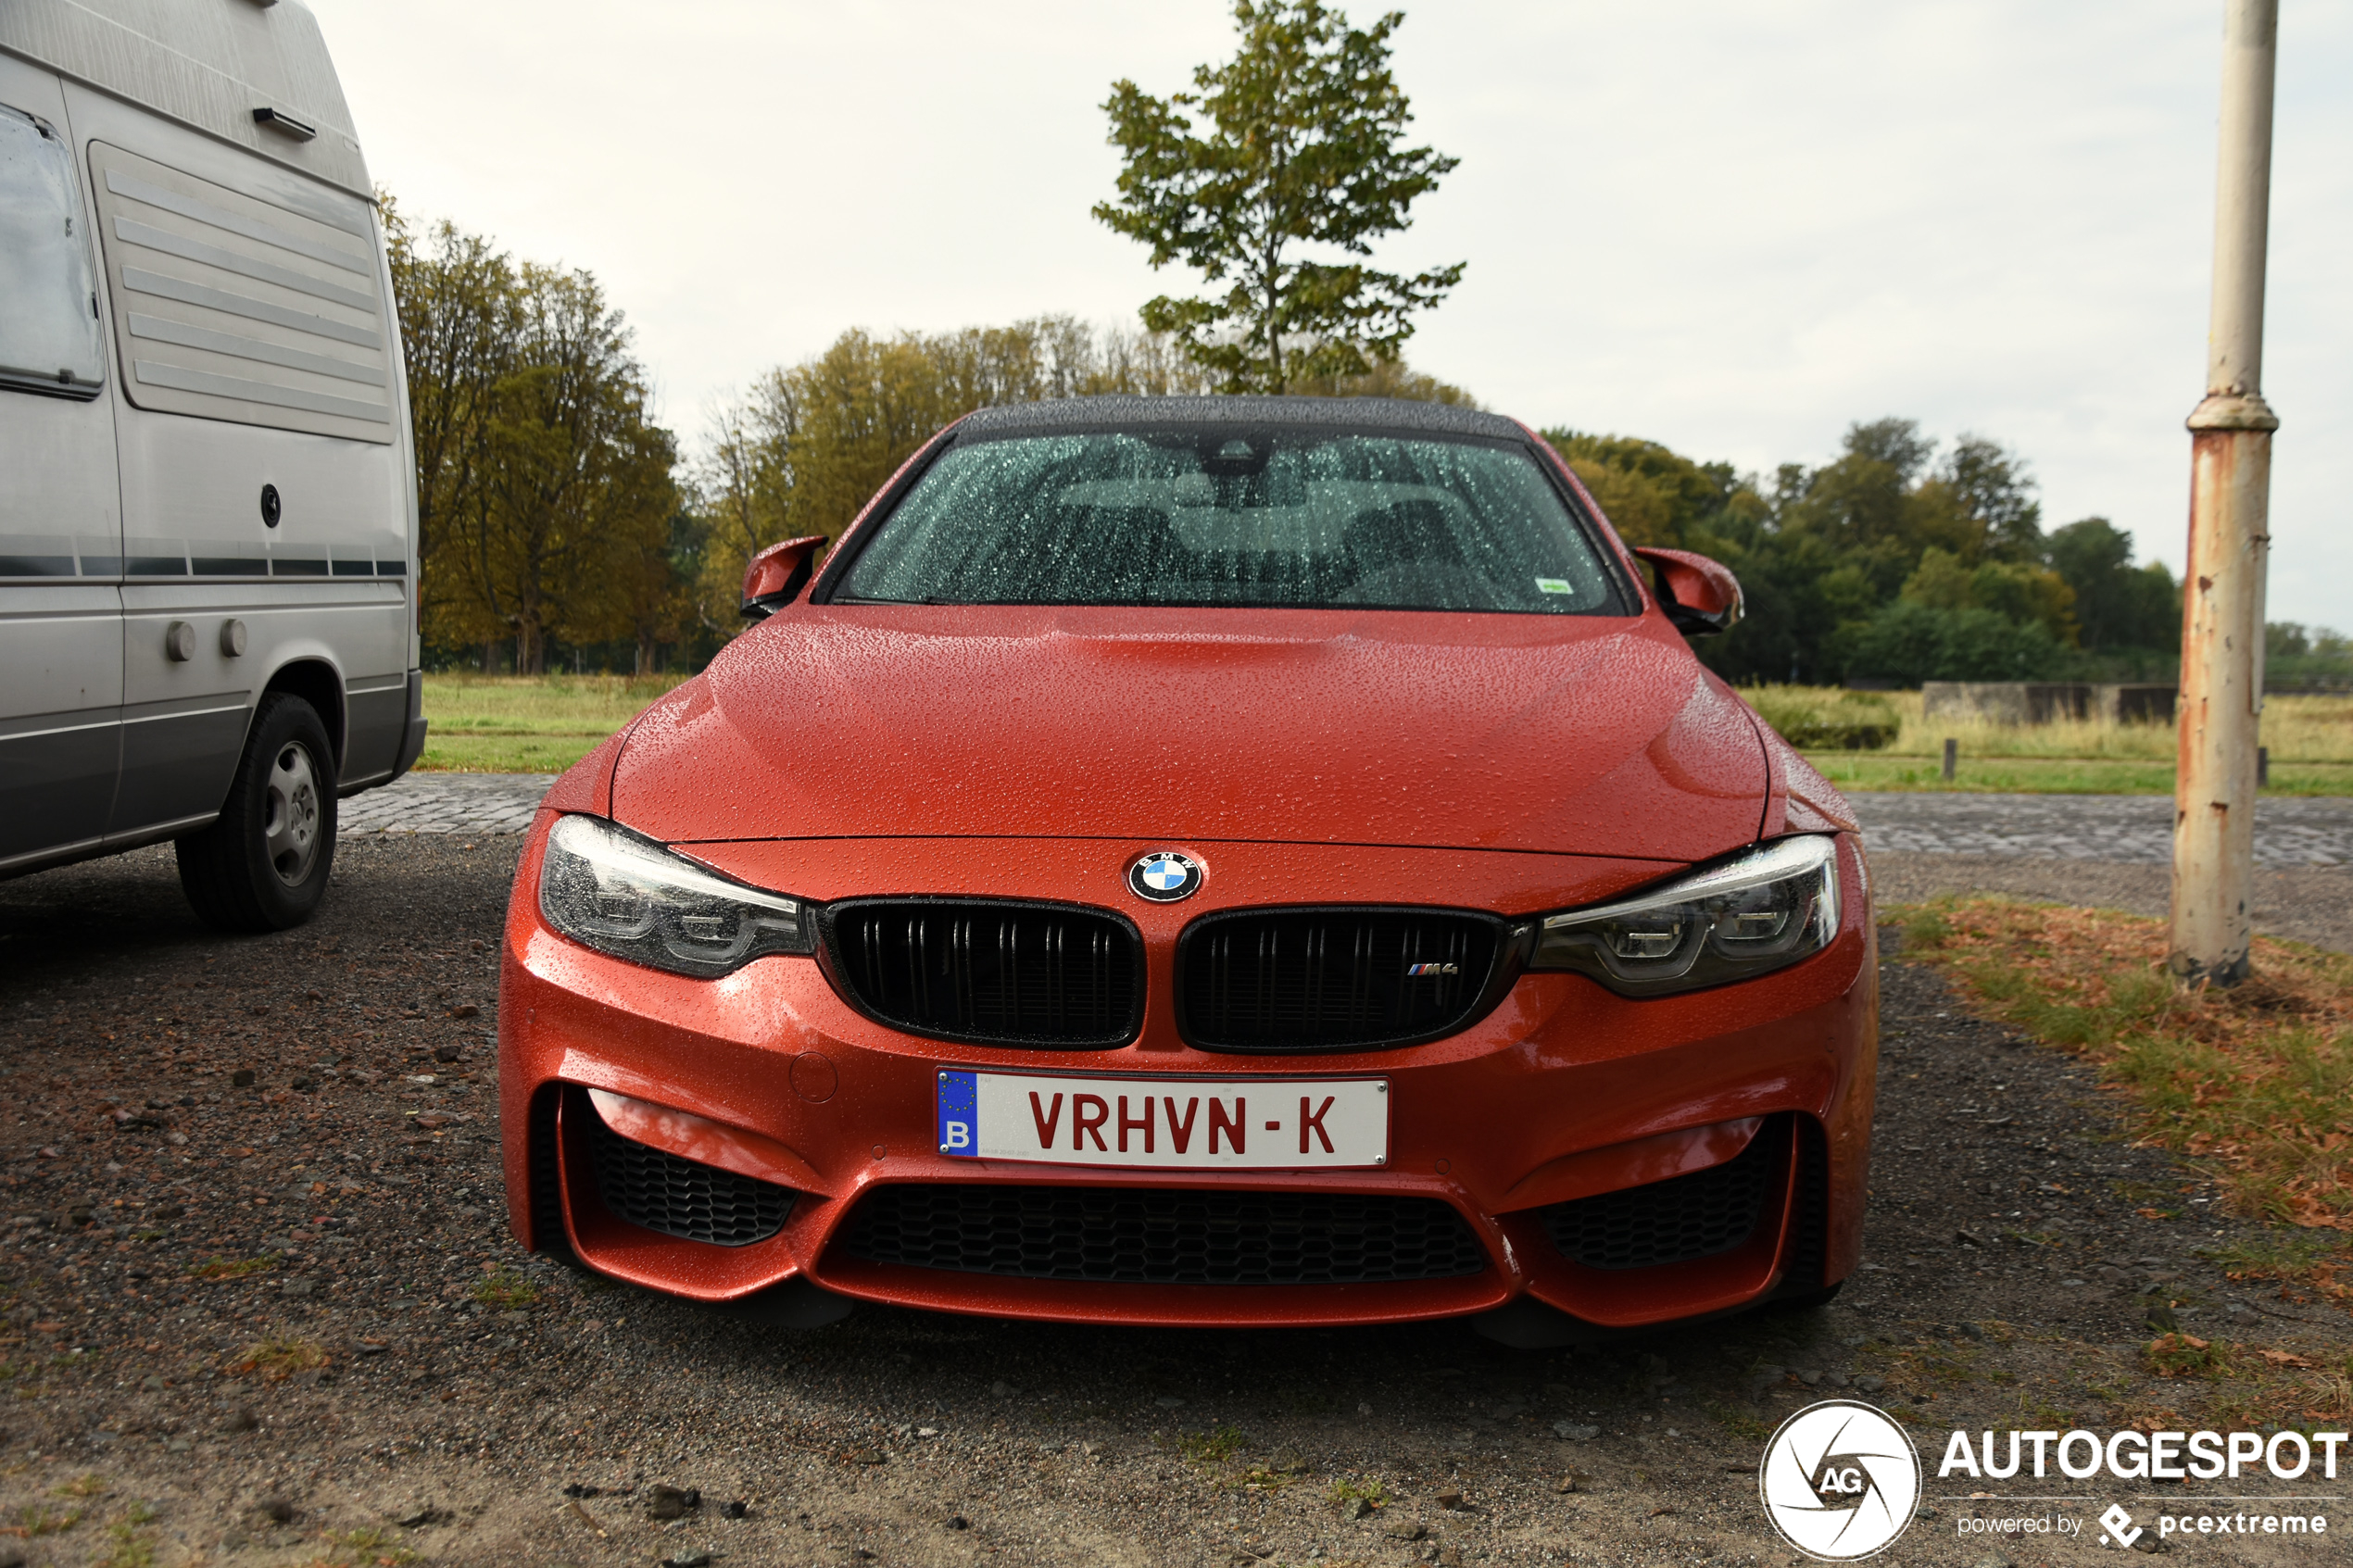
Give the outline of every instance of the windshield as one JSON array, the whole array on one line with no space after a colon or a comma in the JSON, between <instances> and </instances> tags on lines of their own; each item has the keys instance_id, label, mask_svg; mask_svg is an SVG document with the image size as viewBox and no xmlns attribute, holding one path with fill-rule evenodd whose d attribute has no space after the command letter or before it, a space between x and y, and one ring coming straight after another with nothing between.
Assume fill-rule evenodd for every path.
<instances>
[{"instance_id":1,"label":"windshield","mask_svg":"<svg viewBox=\"0 0 2353 1568\"><path fill-rule=\"evenodd\" d=\"M1530 613L1624 613L1592 543L1528 453L1510 446L1423 437L1191 427L1181 431L1054 434L958 443L937 458L854 560L835 600L972 604L1340 607Z\"/></svg>"}]
</instances>

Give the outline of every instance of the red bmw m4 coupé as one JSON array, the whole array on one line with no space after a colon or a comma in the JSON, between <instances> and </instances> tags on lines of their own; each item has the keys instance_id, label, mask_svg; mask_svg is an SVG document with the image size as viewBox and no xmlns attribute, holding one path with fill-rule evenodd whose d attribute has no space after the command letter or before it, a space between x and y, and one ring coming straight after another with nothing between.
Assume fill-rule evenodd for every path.
<instances>
[{"instance_id":1,"label":"red bmw m4 coup\u00e9","mask_svg":"<svg viewBox=\"0 0 2353 1568\"><path fill-rule=\"evenodd\" d=\"M1320 1324L1464 1317L1509 1343L1552 1343L1832 1292L1856 1263L1877 1059L1874 950L1866 868L1846 805L1685 646L1738 613L1738 585L1703 557L1626 547L1566 465L1523 425L1479 412L1380 399L1086 399L984 410L942 432L882 491L812 575L813 539L764 551L746 582L754 629L555 784L528 839L506 928L499 1022L506 1174L517 1236L610 1277L786 1322L819 1323L862 1300L998 1316L1159 1324Z\"/></svg>"}]
</instances>

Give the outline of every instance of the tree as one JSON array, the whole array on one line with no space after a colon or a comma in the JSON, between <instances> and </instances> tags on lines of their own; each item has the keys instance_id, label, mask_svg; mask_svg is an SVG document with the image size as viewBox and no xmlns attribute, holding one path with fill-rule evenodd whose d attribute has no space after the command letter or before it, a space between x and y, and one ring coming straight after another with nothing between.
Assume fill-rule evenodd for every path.
<instances>
[{"instance_id":1,"label":"tree","mask_svg":"<svg viewBox=\"0 0 2353 1568\"><path fill-rule=\"evenodd\" d=\"M1913 686L1929 680L2007 681L2050 679L2058 672L2066 654L2040 622L2014 621L1991 609L1970 607L1948 608L1904 598L1882 608L1867 621L1843 629L1841 662L1849 672Z\"/></svg>"},{"instance_id":2,"label":"tree","mask_svg":"<svg viewBox=\"0 0 2353 1568\"><path fill-rule=\"evenodd\" d=\"M1620 533L1631 545L1681 546L1700 534L1730 506L1743 485L1728 464L1701 465L1658 443L1634 437L1593 435L1563 429L1543 431L1544 439L1567 460Z\"/></svg>"},{"instance_id":3,"label":"tree","mask_svg":"<svg viewBox=\"0 0 2353 1568\"><path fill-rule=\"evenodd\" d=\"M2055 531L2046 541L2049 562L2073 591L2083 646L2093 649L2144 649L2171 652L2179 648L2182 617L2181 589L2161 561L2134 567L2133 537L2100 517L2083 519Z\"/></svg>"},{"instance_id":4,"label":"tree","mask_svg":"<svg viewBox=\"0 0 2353 1568\"><path fill-rule=\"evenodd\" d=\"M387 192L380 194L403 348L416 461L422 617L427 640L447 635L460 622L473 622L468 576L443 568L455 558L449 543L464 519L476 514L483 484L491 468L489 444L496 390L511 368L518 329L515 271L511 261L484 237L463 232L446 220L434 223L420 245Z\"/></svg>"},{"instance_id":5,"label":"tree","mask_svg":"<svg viewBox=\"0 0 2353 1568\"><path fill-rule=\"evenodd\" d=\"M705 525L695 598L702 631L724 639L736 630L742 575L752 554L789 535L791 439L799 426L797 388L786 371L772 370L758 378L747 398L723 406L712 417L706 454L696 477L697 510Z\"/></svg>"},{"instance_id":6,"label":"tree","mask_svg":"<svg viewBox=\"0 0 2353 1568\"><path fill-rule=\"evenodd\" d=\"M2180 600L2163 566L2130 567L2131 540L2096 519L2044 535L2030 467L2017 453L1986 437L1966 434L1944 450L1911 420L1884 419L1850 425L1837 458L1818 467L1783 463L1769 479L1692 460L1654 441L1554 430L1545 433L1629 543L1688 547L1720 558L1743 582L1747 614L1729 634L1694 645L1698 656L1721 676L1739 682L1832 682L1846 678L2022 678L2020 672L2083 678L2160 678L2178 633Z\"/></svg>"},{"instance_id":7,"label":"tree","mask_svg":"<svg viewBox=\"0 0 2353 1568\"><path fill-rule=\"evenodd\" d=\"M1900 591L1899 599L1942 610L1986 609L2013 621L2035 623L2050 633L2056 646L2075 646L2080 633L2074 616L2075 592L2058 573L2040 565L2004 560L1982 560L1972 569L1943 547L1929 546Z\"/></svg>"},{"instance_id":8,"label":"tree","mask_svg":"<svg viewBox=\"0 0 2353 1568\"><path fill-rule=\"evenodd\" d=\"M1125 161L1116 201L1097 204L1093 215L1114 231L1149 245L1154 270L1179 258L1211 283L1230 283L1220 295L1152 298L1139 312L1148 330L1169 335L1227 392L1283 392L1307 380L1365 376L1377 363L1397 359L1413 330L1412 314L1438 304L1463 276L1464 262L1406 277L1365 266L1374 239L1409 227L1408 208L1459 161L1427 147L1400 146L1413 116L1390 70L1390 37L1404 18L1391 11L1364 31L1315 0L1237 0L1234 12L1241 46L1228 63L1195 69L1194 91L1157 99L1122 79L1103 106Z\"/></svg>"},{"instance_id":9,"label":"tree","mask_svg":"<svg viewBox=\"0 0 2353 1568\"><path fill-rule=\"evenodd\" d=\"M675 503L667 478L675 455L667 433L649 430L642 372L628 352L629 332L591 275L524 262L518 274L514 363L494 390L488 470L468 533L466 557L481 608L512 632L518 673L541 674L550 634L576 641L600 640L618 631L604 582L616 556L645 531L666 527Z\"/></svg>"},{"instance_id":10,"label":"tree","mask_svg":"<svg viewBox=\"0 0 2353 1568\"><path fill-rule=\"evenodd\" d=\"M2041 562L2044 553L2039 504L2032 498L2036 485L2023 458L1988 439L1966 433L1957 439L1953 451L1941 466L1935 480L1953 502L1958 514L1972 525L1978 550L2000 559L2014 562Z\"/></svg>"},{"instance_id":11,"label":"tree","mask_svg":"<svg viewBox=\"0 0 2353 1568\"><path fill-rule=\"evenodd\" d=\"M660 644L680 641L692 600L693 567L703 535L698 521L682 506L682 491L673 477L678 459L675 441L668 430L634 420L623 429L608 461L590 525L602 535L601 561L590 592L581 596L563 628L569 641L585 642L624 638L634 644L633 671L643 675L655 670Z\"/></svg>"},{"instance_id":12,"label":"tree","mask_svg":"<svg viewBox=\"0 0 2353 1568\"><path fill-rule=\"evenodd\" d=\"M418 240L384 195L389 256L399 315L417 456L423 640L433 646L481 643L487 669L497 644L511 638L518 673L544 672L549 642L634 641L640 670L651 665L658 644L678 637L698 530L682 513L675 439L650 419L643 371L629 352L629 331L589 273L516 261L485 238L437 221Z\"/></svg>"}]
</instances>

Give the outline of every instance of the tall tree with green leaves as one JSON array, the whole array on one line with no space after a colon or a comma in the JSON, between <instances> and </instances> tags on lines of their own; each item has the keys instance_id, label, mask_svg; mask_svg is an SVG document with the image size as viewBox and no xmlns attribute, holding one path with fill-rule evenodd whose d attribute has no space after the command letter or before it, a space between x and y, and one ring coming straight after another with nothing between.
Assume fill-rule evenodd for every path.
<instances>
[{"instance_id":1,"label":"tall tree with green leaves","mask_svg":"<svg viewBox=\"0 0 2353 1568\"><path fill-rule=\"evenodd\" d=\"M446 219L430 224L421 237L410 230L389 193L378 192L400 325L415 457L424 628L428 640L448 640L475 607L472 581L460 558L459 540L480 511L483 490L495 466L491 428L498 384L513 370L521 320L517 273L512 260L486 237L460 230Z\"/></svg>"},{"instance_id":2,"label":"tall tree with green leaves","mask_svg":"<svg viewBox=\"0 0 2353 1568\"><path fill-rule=\"evenodd\" d=\"M1148 330L1171 336L1228 392L1282 392L1303 382L1356 377L1397 358L1413 331L1412 314L1438 304L1463 276L1465 262L1403 276L1366 266L1376 239L1408 228L1408 208L1459 162L1427 146L1402 146L1413 116L1390 68L1390 39L1404 14L1391 11L1364 31L1316 0L1235 0L1240 45L1231 61L1195 69L1193 91L1158 99L1122 79L1103 106L1125 161L1116 200L1097 204L1093 215L1115 231L1148 245L1155 270L1180 259L1225 292L1185 298L1158 295L1139 312Z\"/></svg>"}]
</instances>

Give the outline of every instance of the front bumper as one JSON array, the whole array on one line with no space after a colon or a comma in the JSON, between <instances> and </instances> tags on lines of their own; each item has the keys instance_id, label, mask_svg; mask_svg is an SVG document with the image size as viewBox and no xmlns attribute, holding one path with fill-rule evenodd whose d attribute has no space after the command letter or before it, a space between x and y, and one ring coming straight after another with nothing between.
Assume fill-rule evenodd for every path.
<instances>
[{"instance_id":1,"label":"front bumper","mask_svg":"<svg viewBox=\"0 0 2353 1568\"><path fill-rule=\"evenodd\" d=\"M1313 1324L1400 1321L1481 1313L1527 1296L1601 1328L1629 1328L1733 1310L1781 1291L1807 1293L1845 1277L1857 1254L1876 1060L1876 994L1869 892L1856 845L1841 843L1845 923L1831 948L1786 971L1714 991L1630 1002L1575 974L1524 974L1493 1012L1457 1035L1402 1049L1286 1058L1203 1052L1179 1039L1169 997L1176 934L1211 909L1298 901L1418 902L1523 913L1600 899L1671 868L1569 857L1256 845L1193 846L1213 869L1202 894L1180 906L1142 907L1119 887L1118 872L1144 845L1012 841L942 856L937 841L682 846L733 876L822 900L882 890L1087 901L1133 917L1145 937L1147 1004L1140 1037L1115 1051L1027 1050L950 1044L897 1032L853 1010L810 958L767 958L716 982L655 972L585 949L545 928L536 907L537 863L553 815L543 812L520 867L502 959L500 1085L511 1224L528 1247L567 1246L599 1273L693 1299L738 1300L798 1277L849 1298L993 1316L1176 1325ZM1477 1273L1364 1283L1178 1284L1034 1277L878 1262L846 1247L862 1199L886 1184L1200 1193L1342 1194L1438 1200L1462 1216L1486 1260ZM1384 1169L1300 1172L1088 1169L942 1156L933 1140L937 1073L972 1066L1051 1073L1259 1079L1378 1075L1390 1081L1390 1160ZM1744 1154L1766 1183L1755 1224L1734 1246L1646 1266L1591 1267L1555 1239L1563 1206L1719 1167ZM792 1192L782 1227L739 1246L668 1235L623 1221L601 1197L595 1161L612 1136Z\"/></svg>"}]
</instances>

